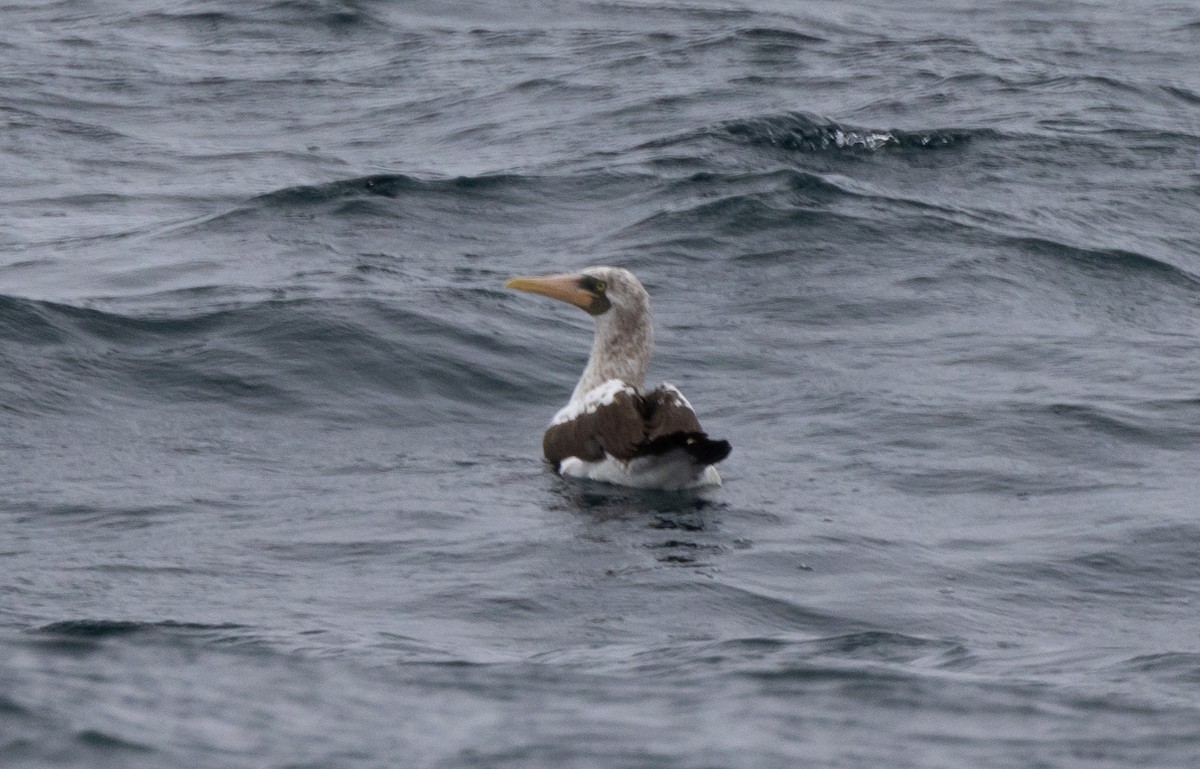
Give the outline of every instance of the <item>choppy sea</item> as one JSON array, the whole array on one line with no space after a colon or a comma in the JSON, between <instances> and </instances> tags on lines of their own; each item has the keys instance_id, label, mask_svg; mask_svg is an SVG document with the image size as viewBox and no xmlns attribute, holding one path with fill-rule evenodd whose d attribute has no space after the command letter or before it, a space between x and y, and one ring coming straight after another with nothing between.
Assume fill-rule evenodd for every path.
<instances>
[{"instance_id":1,"label":"choppy sea","mask_svg":"<svg viewBox=\"0 0 1200 769\"><path fill-rule=\"evenodd\" d=\"M361 0L40 0L0 5L0 766L17 768L732 767L1200 767L1200 6L1193 2L1080 1L503 0L485 4ZM679 384L711 433L734 444L719 492L701 496L640 493L558 479L540 460L540 430L568 397L590 347L590 318L568 306L503 290L505 277L581 268L612 263L637 272L653 296L658 344L650 378Z\"/></svg>"}]
</instances>

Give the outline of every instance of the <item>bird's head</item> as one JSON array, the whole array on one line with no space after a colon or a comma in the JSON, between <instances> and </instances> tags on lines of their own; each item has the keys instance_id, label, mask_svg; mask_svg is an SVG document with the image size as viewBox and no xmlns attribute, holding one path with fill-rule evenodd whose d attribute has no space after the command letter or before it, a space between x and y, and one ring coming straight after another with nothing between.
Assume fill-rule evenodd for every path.
<instances>
[{"instance_id":1,"label":"bird's head","mask_svg":"<svg viewBox=\"0 0 1200 769\"><path fill-rule=\"evenodd\" d=\"M595 316L603 316L611 312L616 315L634 314L648 311L648 295L639 280L630 272L622 268L605 266L592 266L577 273L530 277L517 277L506 281L505 287L540 294L572 304Z\"/></svg>"}]
</instances>

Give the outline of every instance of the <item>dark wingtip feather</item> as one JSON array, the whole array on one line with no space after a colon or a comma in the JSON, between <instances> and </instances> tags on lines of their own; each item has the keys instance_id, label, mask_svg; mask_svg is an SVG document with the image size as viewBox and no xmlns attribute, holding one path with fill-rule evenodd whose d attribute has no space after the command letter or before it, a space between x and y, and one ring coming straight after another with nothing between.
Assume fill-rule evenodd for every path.
<instances>
[{"instance_id":1,"label":"dark wingtip feather","mask_svg":"<svg viewBox=\"0 0 1200 769\"><path fill-rule=\"evenodd\" d=\"M655 439L646 444L640 454L659 455L680 447L699 464L707 465L718 463L727 457L732 449L728 441L711 439L703 432L678 432Z\"/></svg>"},{"instance_id":2,"label":"dark wingtip feather","mask_svg":"<svg viewBox=\"0 0 1200 769\"><path fill-rule=\"evenodd\" d=\"M731 451L731 444L726 440L721 439L713 440L704 435L696 438L689 438L684 447L688 454L700 464L710 465L715 464L725 459Z\"/></svg>"}]
</instances>

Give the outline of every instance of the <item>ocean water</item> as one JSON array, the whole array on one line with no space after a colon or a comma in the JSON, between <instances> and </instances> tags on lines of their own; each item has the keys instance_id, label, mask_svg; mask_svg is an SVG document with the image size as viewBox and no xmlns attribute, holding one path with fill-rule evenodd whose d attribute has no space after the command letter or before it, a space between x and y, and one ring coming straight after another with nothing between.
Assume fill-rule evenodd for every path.
<instances>
[{"instance_id":1,"label":"ocean water","mask_svg":"<svg viewBox=\"0 0 1200 769\"><path fill-rule=\"evenodd\" d=\"M1188 767L1200 766L1200 12L1195 2L783 2L779 0L574 0L456 4L367 0L42 1L0 4L0 759L12 767ZM505 277L588 266L616 263L638 273L653 297L658 343L650 377L679 384L712 434L733 443L721 490L702 496L639 493L560 480L540 460L540 431L569 395L590 346L590 319L570 307L502 289Z\"/></svg>"}]
</instances>

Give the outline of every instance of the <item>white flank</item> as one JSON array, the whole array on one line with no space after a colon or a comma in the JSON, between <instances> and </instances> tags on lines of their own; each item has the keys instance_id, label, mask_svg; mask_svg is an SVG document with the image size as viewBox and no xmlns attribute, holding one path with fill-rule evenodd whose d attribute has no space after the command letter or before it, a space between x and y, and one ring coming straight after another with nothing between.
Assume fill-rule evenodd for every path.
<instances>
[{"instance_id":1,"label":"white flank","mask_svg":"<svg viewBox=\"0 0 1200 769\"><path fill-rule=\"evenodd\" d=\"M701 466L694 463L689 455L680 448L661 455L635 458L626 464L609 456L597 462L587 462L575 457L569 457L560 463L560 473L565 476L604 482L636 488L665 490L670 491L720 486L721 478L713 465Z\"/></svg>"}]
</instances>

